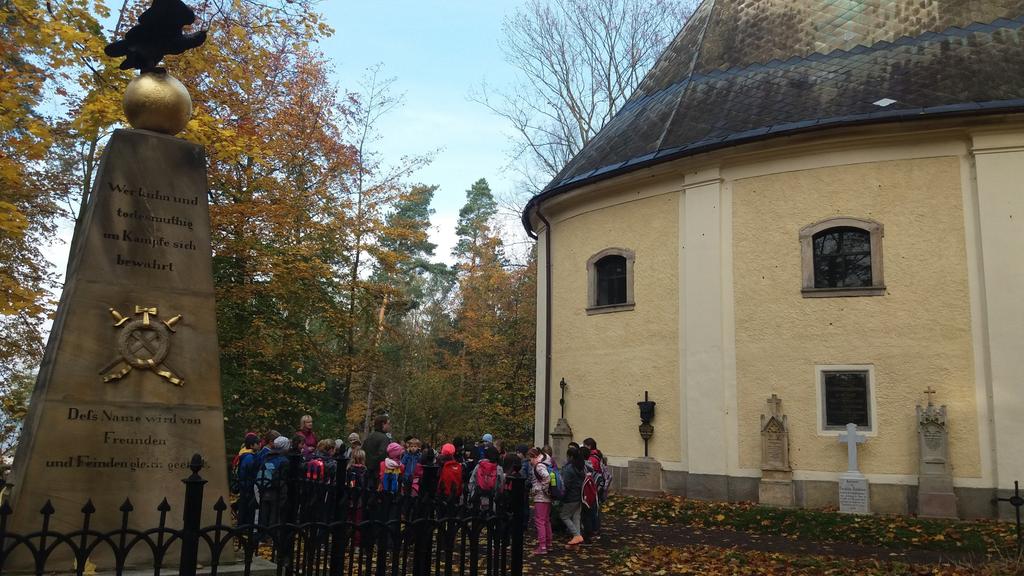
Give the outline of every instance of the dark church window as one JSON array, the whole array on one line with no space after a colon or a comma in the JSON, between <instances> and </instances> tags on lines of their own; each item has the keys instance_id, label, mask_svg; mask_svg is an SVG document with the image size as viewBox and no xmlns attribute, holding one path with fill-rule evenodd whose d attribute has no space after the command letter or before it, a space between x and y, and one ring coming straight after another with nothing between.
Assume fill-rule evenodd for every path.
<instances>
[{"instance_id":1,"label":"dark church window","mask_svg":"<svg viewBox=\"0 0 1024 576\"><path fill-rule=\"evenodd\" d=\"M872 285L870 233L862 229L849 227L836 227L827 229L813 236L814 288L823 288L863 287Z\"/></svg>"},{"instance_id":2,"label":"dark church window","mask_svg":"<svg viewBox=\"0 0 1024 576\"><path fill-rule=\"evenodd\" d=\"M634 309L633 290L633 268L635 257L633 250L619 248L607 248L590 257L587 263L588 285L587 314L600 314Z\"/></svg>"},{"instance_id":3,"label":"dark church window","mask_svg":"<svg viewBox=\"0 0 1024 576\"><path fill-rule=\"evenodd\" d=\"M822 422L824 430L844 430L848 423L855 423L860 430L871 431L873 425L872 412L870 370L821 370L821 391L823 414Z\"/></svg>"},{"instance_id":4,"label":"dark church window","mask_svg":"<svg viewBox=\"0 0 1024 576\"><path fill-rule=\"evenodd\" d=\"M596 305L601 306L617 304L624 304L626 300L626 260L623 256L609 255L601 259L595 263L595 272L597 276L597 300Z\"/></svg>"},{"instance_id":5,"label":"dark church window","mask_svg":"<svg viewBox=\"0 0 1024 576\"><path fill-rule=\"evenodd\" d=\"M885 288L882 278L882 225L876 222L857 218L842 217L828 219L806 227L800 231L803 273L802 292L805 297L840 296L865 296L884 295Z\"/></svg>"}]
</instances>

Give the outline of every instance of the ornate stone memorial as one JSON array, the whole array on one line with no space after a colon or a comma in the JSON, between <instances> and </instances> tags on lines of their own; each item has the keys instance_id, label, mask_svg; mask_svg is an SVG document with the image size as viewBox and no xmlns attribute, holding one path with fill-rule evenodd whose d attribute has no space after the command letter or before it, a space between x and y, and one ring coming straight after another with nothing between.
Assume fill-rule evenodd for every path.
<instances>
[{"instance_id":1,"label":"ornate stone memorial","mask_svg":"<svg viewBox=\"0 0 1024 576\"><path fill-rule=\"evenodd\" d=\"M646 390L644 400L637 403L640 412L641 422L639 429L640 435L644 442L644 458L629 459L627 477L627 493L643 496L659 496L663 494L662 485L662 465L655 459L648 456L648 443L654 432L652 421L654 417L656 402L650 400Z\"/></svg>"},{"instance_id":2,"label":"ornate stone memorial","mask_svg":"<svg viewBox=\"0 0 1024 576\"><path fill-rule=\"evenodd\" d=\"M918 515L922 517L957 518L957 500L953 487L952 475L948 453L948 433L946 423L946 406L936 407L932 401L933 390L930 386L925 392L928 396L927 406L923 409L919 404L916 408L918 426L919 454Z\"/></svg>"},{"instance_id":3,"label":"ornate stone memorial","mask_svg":"<svg viewBox=\"0 0 1024 576\"><path fill-rule=\"evenodd\" d=\"M785 507L792 507L795 503L793 481L789 458L788 425L787 418L782 412L782 401L774 393L767 401L769 416L761 415L762 457L762 477L759 483L759 502L765 505Z\"/></svg>"},{"instance_id":4,"label":"ornate stone memorial","mask_svg":"<svg viewBox=\"0 0 1024 576\"><path fill-rule=\"evenodd\" d=\"M48 500L56 511L49 520L49 529L65 533L82 528L82 506L91 499L95 511L90 518L90 528L101 532L121 528L122 504L129 498L133 507L128 527L145 530L159 525L161 500L169 502L168 525L180 524L184 494L182 479L189 475L189 461L196 452L206 458L204 526L214 520L213 502L228 497L211 253L205 158L203 147L172 136L144 130L116 130L107 143L86 208L74 234L64 288L30 404L14 466L9 531L25 533L41 529L40 510ZM153 66L168 49L165 36L163 48L146 51L146 36L129 33L132 45L120 47L125 54L148 54L144 61ZM101 568L109 567L109 551L102 545L91 559ZM160 25L148 10L140 20L151 28ZM176 25L185 17L179 4ZM58 566L64 547L52 559Z\"/></svg>"},{"instance_id":5,"label":"ornate stone memorial","mask_svg":"<svg viewBox=\"0 0 1024 576\"><path fill-rule=\"evenodd\" d=\"M846 427L846 432L839 435L839 442L847 444L848 456L848 471L840 475L839 482L839 494L840 512L854 514L871 514L870 508L869 485L867 480L859 470L857 460L857 444L865 443L866 437L862 434L857 432L857 426L849 422Z\"/></svg>"}]
</instances>

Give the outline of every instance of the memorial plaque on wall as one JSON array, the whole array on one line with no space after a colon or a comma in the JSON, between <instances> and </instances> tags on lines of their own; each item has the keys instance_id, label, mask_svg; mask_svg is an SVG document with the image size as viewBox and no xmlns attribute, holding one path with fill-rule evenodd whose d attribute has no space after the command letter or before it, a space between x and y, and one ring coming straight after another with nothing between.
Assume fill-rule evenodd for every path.
<instances>
[{"instance_id":1,"label":"memorial plaque on wall","mask_svg":"<svg viewBox=\"0 0 1024 576\"><path fill-rule=\"evenodd\" d=\"M853 423L862 428L869 428L871 424L869 420L870 409L868 383L868 376L866 372L824 372L824 398L825 426L829 428L842 429L849 423Z\"/></svg>"},{"instance_id":2,"label":"memorial plaque on wall","mask_svg":"<svg viewBox=\"0 0 1024 576\"><path fill-rule=\"evenodd\" d=\"M90 200L73 240L66 281L15 459L12 500L15 512L10 530L22 532L40 529L40 509L48 498L56 510L49 527L62 532L81 527L81 506L91 498L96 508L91 527L102 531L120 527L120 506L127 496L134 505L130 526L145 529L157 526L157 506L165 496L172 507L167 519L179 523L184 492L181 481L187 474L191 454L200 453L208 463L202 474L207 481L204 514L211 514L214 501L228 495L211 261L205 157L202 147L177 138L139 130L117 130L110 139L99 169Z\"/></svg>"}]
</instances>

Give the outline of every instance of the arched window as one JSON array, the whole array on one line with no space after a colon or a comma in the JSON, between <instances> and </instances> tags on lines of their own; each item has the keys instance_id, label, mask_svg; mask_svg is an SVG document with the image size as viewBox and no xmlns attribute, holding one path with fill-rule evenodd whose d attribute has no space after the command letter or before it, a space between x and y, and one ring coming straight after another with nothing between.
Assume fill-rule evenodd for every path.
<instances>
[{"instance_id":1,"label":"arched window","mask_svg":"<svg viewBox=\"0 0 1024 576\"><path fill-rule=\"evenodd\" d=\"M631 250L616 248L608 248L594 255L587 261L588 281L588 314L594 314L634 309L633 292L633 272L634 254Z\"/></svg>"},{"instance_id":2,"label":"arched window","mask_svg":"<svg viewBox=\"0 0 1024 576\"><path fill-rule=\"evenodd\" d=\"M882 255L881 251L882 225L874 221L852 218L832 218L805 227L800 233L803 273L802 292L805 297L840 296L867 296L884 294L885 287L882 278Z\"/></svg>"}]
</instances>

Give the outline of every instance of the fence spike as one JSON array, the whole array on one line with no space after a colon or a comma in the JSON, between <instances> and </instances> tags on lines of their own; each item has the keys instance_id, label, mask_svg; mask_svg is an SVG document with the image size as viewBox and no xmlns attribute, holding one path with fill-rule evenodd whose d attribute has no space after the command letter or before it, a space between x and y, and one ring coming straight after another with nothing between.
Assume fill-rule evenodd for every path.
<instances>
[{"instance_id":1,"label":"fence spike","mask_svg":"<svg viewBox=\"0 0 1024 576\"><path fill-rule=\"evenodd\" d=\"M219 497L213 508L216 512L221 512L227 509L227 506L223 498L224 497Z\"/></svg>"},{"instance_id":2,"label":"fence spike","mask_svg":"<svg viewBox=\"0 0 1024 576\"><path fill-rule=\"evenodd\" d=\"M51 515L55 513L55 509L48 498L44 506L40 509L40 513L47 516Z\"/></svg>"},{"instance_id":3,"label":"fence spike","mask_svg":"<svg viewBox=\"0 0 1024 576\"><path fill-rule=\"evenodd\" d=\"M159 506L158 504L157 510L160 512L167 512L171 510L171 508L165 496Z\"/></svg>"},{"instance_id":4,"label":"fence spike","mask_svg":"<svg viewBox=\"0 0 1024 576\"><path fill-rule=\"evenodd\" d=\"M126 513L133 512L134 508L129 498L126 497L125 501L123 503L119 508L120 512Z\"/></svg>"},{"instance_id":5,"label":"fence spike","mask_svg":"<svg viewBox=\"0 0 1024 576\"><path fill-rule=\"evenodd\" d=\"M90 515L96 512L96 509L90 497L80 511L84 514Z\"/></svg>"}]
</instances>

